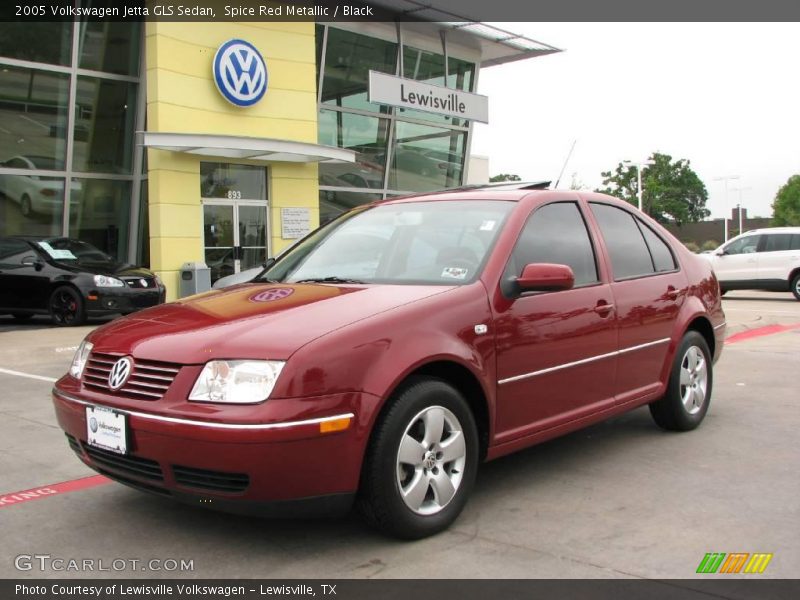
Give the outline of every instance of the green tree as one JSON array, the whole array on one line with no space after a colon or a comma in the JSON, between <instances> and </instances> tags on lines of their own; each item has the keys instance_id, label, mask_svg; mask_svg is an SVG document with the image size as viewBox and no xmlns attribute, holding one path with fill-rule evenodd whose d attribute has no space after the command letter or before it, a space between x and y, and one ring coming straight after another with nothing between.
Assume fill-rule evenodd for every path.
<instances>
[{"instance_id":1,"label":"green tree","mask_svg":"<svg viewBox=\"0 0 800 600\"><path fill-rule=\"evenodd\" d=\"M518 175L514 174L509 174L503 173L491 177L489 182L494 182L517 181L521 181L521 179Z\"/></svg>"},{"instance_id":2,"label":"green tree","mask_svg":"<svg viewBox=\"0 0 800 600\"><path fill-rule=\"evenodd\" d=\"M690 166L690 161L682 159L673 162L671 155L653 153L650 158L655 163L642 169L643 211L661 223L673 223L680 225L684 223L700 221L711 214L705 207L708 197L706 187ZM636 168L619 162L615 170L601 173L604 187L598 191L618 197L638 207Z\"/></svg>"},{"instance_id":3,"label":"green tree","mask_svg":"<svg viewBox=\"0 0 800 600\"><path fill-rule=\"evenodd\" d=\"M786 184L782 186L778 192L772 205L773 211L772 225L777 226L795 226L800 225L800 175L793 175L788 180Z\"/></svg>"}]
</instances>

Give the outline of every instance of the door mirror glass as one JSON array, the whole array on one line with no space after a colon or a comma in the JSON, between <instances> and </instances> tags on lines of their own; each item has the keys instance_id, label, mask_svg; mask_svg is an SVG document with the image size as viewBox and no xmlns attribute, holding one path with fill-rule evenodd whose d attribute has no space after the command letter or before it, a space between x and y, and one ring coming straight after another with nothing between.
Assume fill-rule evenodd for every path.
<instances>
[{"instance_id":1,"label":"door mirror glass","mask_svg":"<svg viewBox=\"0 0 800 600\"><path fill-rule=\"evenodd\" d=\"M574 285L574 274L572 270L569 266L560 264L540 263L527 264L523 269L522 273L516 280L517 286L521 292L530 291L554 291L571 289Z\"/></svg>"}]
</instances>

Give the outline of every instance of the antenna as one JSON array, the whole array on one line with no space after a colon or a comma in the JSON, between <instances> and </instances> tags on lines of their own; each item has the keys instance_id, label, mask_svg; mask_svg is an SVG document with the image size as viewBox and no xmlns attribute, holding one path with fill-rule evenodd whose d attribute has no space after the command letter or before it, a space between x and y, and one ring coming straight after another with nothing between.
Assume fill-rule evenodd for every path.
<instances>
[{"instance_id":1,"label":"antenna","mask_svg":"<svg viewBox=\"0 0 800 600\"><path fill-rule=\"evenodd\" d=\"M557 189L561 179L563 175L569 160L570 159L577 141L577 138L573 142L569 152L563 165L555 184L552 189Z\"/></svg>"}]
</instances>

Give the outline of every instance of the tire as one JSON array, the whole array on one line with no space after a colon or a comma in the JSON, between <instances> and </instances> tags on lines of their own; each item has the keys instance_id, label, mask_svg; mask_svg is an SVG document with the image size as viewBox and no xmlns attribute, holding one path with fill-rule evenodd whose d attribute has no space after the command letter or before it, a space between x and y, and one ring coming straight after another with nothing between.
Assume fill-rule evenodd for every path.
<instances>
[{"instance_id":1,"label":"tire","mask_svg":"<svg viewBox=\"0 0 800 600\"><path fill-rule=\"evenodd\" d=\"M651 414L657 425L667 430L684 431L695 429L703 420L708 410L711 398L713 379L712 358L705 339L700 333L692 330L685 334L677 350L665 395L649 405Z\"/></svg>"},{"instance_id":2,"label":"tire","mask_svg":"<svg viewBox=\"0 0 800 600\"><path fill-rule=\"evenodd\" d=\"M20 204L20 210L21 214L25 217L32 217L34 213L32 208L31 201L30 197L26 194L21 197Z\"/></svg>"},{"instance_id":3,"label":"tire","mask_svg":"<svg viewBox=\"0 0 800 600\"><path fill-rule=\"evenodd\" d=\"M795 298L800 301L800 272L798 272L792 279L790 284L790 288Z\"/></svg>"},{"instance_id":4,"label":"tire","mask_svg":"<svg viewBox=\"0 0 800 600\"><path fill-rule=\"evenodd\" d=\"M388 409L377 422L366 455L357 505L368 524L388 535L404 539L418 539L432 535L449 527L464 507L475 481L479 455L477 430L473 414L461 394L446 382L432 378L414 378L396 393Z\"/></svg>"},{"instance_id":5,"label":"tire","mask_svg":"<svg viewBox=\"0 0 800 600\"><path fill-rule=\"evenodd\" d=\"M48 305L52 322L58 326L75 326L83 324L86 320L85 305L83 299L76 289L70 286L60 286L53 291L49 300Z\"/></svg>"}]
</instances>

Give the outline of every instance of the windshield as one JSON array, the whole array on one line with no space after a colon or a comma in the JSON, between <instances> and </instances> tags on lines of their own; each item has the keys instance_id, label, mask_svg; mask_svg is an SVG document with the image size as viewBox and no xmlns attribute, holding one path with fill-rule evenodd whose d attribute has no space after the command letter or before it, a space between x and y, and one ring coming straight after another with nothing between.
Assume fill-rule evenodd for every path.
<instances>
[{"instance_id":1,"label":"windshield","mask_svg":"<svg viewBox=\"0 0 800 600\"><path fill-rule=\"evenodd\" d=\"M504 222L514 203L505 201L442 201L378 205L350 212L318 230L282 256L258 279L289 283L313 281L332 282L459 285L470 282L477 276Z\"/></svg>"},{"instance_id":2,"label":"windshield","mask_svg":"<svg viewBox=\"0 0 800 600\"><path fill-rule=\"evenodd\" d=\"M70 264L105 264L117 262L114 258L88 243L76 240L65 238L54 238L38 242L37 245L49 255L53 260Z\"/></svg>"}]
</instances>

